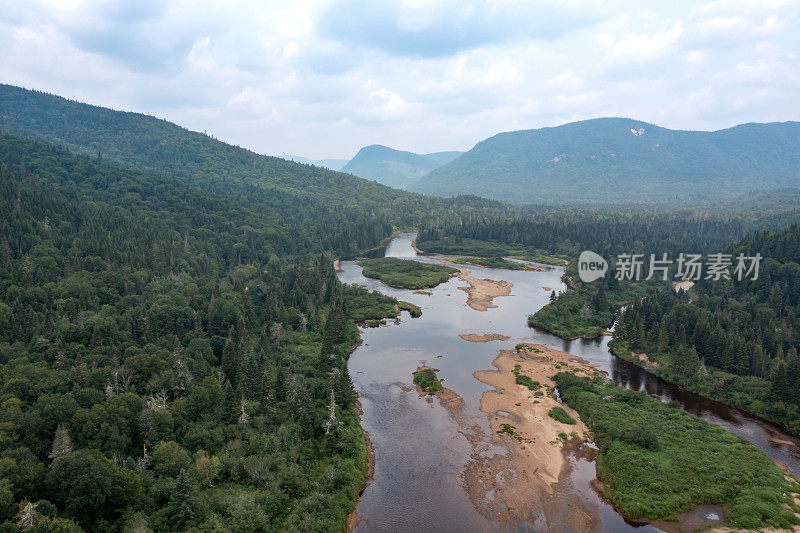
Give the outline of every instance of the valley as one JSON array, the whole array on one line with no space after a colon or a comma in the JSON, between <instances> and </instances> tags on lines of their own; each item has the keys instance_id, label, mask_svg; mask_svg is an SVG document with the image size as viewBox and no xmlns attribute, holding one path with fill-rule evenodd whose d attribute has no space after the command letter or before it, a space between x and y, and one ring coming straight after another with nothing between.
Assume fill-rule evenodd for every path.
<instances>
[{"instance_id":1,"label":"valley","mask_svg":"<svg viewBox=\"0 0 800 533\"><path fill-rule=\"evenodd\" d=\"M10 85L0 85L0 524L7 531L381 531L385 530L594 531L796 528L800 522L797 479L800 474L800 336L800 192L795 174L796 123L750 124L712 133L672 131L622 119L603 119L496 136L467 151L417 154L368 145L338 173L343 161L269 157L149 115L116 111ZM657 277L646 259L686 253L708 258L762 257L755 279L689 277L676 262ZM582 281L578 256L586 249L608 260L608 273L596 281ZM642 258L641 280L614 275L629 254ZM529 162L554 149L557 173ZM573 157L578 148L595 154L601 147L614 152L603 160ZM769 170L771 177L754 193L753 176Z\"/></svg>"}]
</instances>

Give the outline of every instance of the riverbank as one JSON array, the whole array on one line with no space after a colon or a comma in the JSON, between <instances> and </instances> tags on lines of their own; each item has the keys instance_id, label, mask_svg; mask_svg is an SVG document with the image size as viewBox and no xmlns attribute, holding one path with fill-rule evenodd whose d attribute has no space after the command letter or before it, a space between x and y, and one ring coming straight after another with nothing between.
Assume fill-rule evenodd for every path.
<instances>
[{"instance_id":1,"label":"riverbank","mask_svg":"<svg viewBox=\"0 0 800 533\"><path fill-rule=\"evenodd\" d=\"M549 415L550 410L560 405L553 394L554 382L549 378L562 370L569 369L583 376L595 376L598 371L575 356L539 345L527 345L519 350L502 350L492 363L496 370L480 370L473 373L475 378L494 389L483 393L480 402L480 410L488 415L492 434L492 441L507 447L509 456L473 457L465 471L464 485L477 509L492 515L494 520L527 521L543 510L553 510L553 503L547 501L569 474L568 450L587 438L587 429L574 410L565 409L575 420L575 424L566 424L557 421ZM576 530L590 530L598 518L582 505L574 491L560 491L559 499L571 500L571 516L548 516L548 529L556 526L550 520L556 520L559 525ZM520 380L519 375L529 378Z\"/></svg>"},{"instance_id":2,"label":"riverbank","mask_svg":"<svg viewBox=\"0 0 800 533\"><path fill-rule=\"evenodd\" d=\"M724 506L726 520L734 527L752 530L767 527L790 528L800 525L800 508L796 500L800 485L793 477L787 475L765 454L751 443L734 435L718 426L640 392L622 389L611 384L588 379L563 370L554 377L565 403L575 409L592 432L600 452L596 461L599 492L623 514L633 520L681 520L681 514L702 505L715 504Z\"/></svg>"},{"instance_id":3,"label":"riverbank","mask_svg":"<svg viewBox=\"0 0 800 533\"><path fill-rule=\"evenodd\" d=\"M754 387L753 381L758 378L738 376L708 366L707 371L711 377L718 376L714 381L727 383L727 388L711 393L699 389L696 384L687 380L678 380L669 369L669 363L663 364L653 360L645 353L631 351L625 343L614 339L609 344L609 350L613 355L638 367L660 379L705 400L738 410L764 422L777 426L791 435L800 437L800 428L788 426L770 415L759 401L750 399L745 393ZM798 446L793 442L777 440L771 441L777 444L789 444L793 446ZM736 390L729 395L723 395L722 392L735 386ZM760 387L768 387L765 383Z\"/></svg>"},{"instance_id":4,"label":"riverbank","mask_svg":"<svg viewBox=\"0 0 800 533\"><path fill-rule=\"evenodd\" d=\"M358 507L362 496L367 487L374 477L375 463L375 448L368 434L363 428L361 421L364 413L361 404L360 400L356 400L356 409L358 416L360 429L364 440L368 455L367 464L366 480L360 488L357 499L355 500L353 509L346 518L345 529L348 533L354 532L363 519L358 513ZM351 350L352 352L358 345Z\"/></svg>"}]
</instances>

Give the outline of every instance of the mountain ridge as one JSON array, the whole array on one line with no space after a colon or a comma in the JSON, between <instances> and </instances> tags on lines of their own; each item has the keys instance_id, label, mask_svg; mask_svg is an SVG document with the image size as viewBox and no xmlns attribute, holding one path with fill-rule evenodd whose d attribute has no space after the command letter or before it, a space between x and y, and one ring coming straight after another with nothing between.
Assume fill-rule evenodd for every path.
<instances>
[{"instance_id":1,"label":"mountain ridge","mask_svg":"<svg viewBox=\"0 0 800 533\"><path fill-rule=\"evenodd\" d=\"M522 203L541 201L699 201L728 198L751 191L800 186L800 122L747 123L716 131L672 130L641 121L616 116L569 123L559 126L499 133L480 142L457 159L434 170L410 185L409 190L443 196L454 193L475 194L498 200ZM626 192L624 198L619 196L620 189Z\"/></svg>"}]
</instances>

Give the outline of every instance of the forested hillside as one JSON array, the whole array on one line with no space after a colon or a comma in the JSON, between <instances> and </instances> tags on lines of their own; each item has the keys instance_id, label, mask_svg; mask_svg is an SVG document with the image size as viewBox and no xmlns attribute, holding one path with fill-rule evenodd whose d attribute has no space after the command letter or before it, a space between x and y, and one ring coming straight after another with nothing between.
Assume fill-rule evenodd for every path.
<instances>
[{"instance_id":1,"label":"forested hillside","mask_svg":"<svg viewBox=\"0 0 800 533\"><path fill-rule=\"evenodd\" d=\"M405 188L432 170L452 161L463 153L454 151L425 154L418 154L406 151L402 151L379 145L370 145L363 148L340 170L396 188Z\"/></svg>"},{"instance_id":2,"label":"forested hillside","mask_svg":"<svg viewBox=\"0 0 800 533\"><path fill-rule=\"evenodd\" d=\"M46 526L68 528L71 521L88 530L105 531L148 526L161 532L190 527L231 530L339 529L366 477L366 456L345 359L358 334L348 316L371 316L370 305L386 309L386 298L366 294L347 299L361 307L350 310L331 266L332 256L322 251L371 244L391 230L387 222L287 205L257 187L250 190L246 200L213 195L176 180L123 169L43 143L0 136L0 433L0 521L13 518L30 501L29 515ZM280 209L297 215L284 221Z\"/></svg>"},{"instance_id":3,"label":"forested hillside","mask_svg":"<svg viewBox=\"0 0 800 533\"><path fill-rule=\"evenodd\" d=\"M616 203L643 202L670 203L728 198L755 190L766 190L800 186L800 123L743 124L729 129L712 132L670 130L640 121L618 118L603 118L567 124L558 127L502 133L483 141L454 161L437 169L410 186L410 190L438 195L473 194L515 203L552 202L609 202Z\"/></svg>"},{"instance_id":4,"label":"forested hillside","mask_svg":"<svg viewBox=\"0 0 800 533\"><path fill-rule=\"evenodd\" d=\"M800 227L794 225L787 229L771 233L760 231L725 249L727 253L753 256L759 252L763 257L757 279L701 280L686 294L667 290L659 291L639 300L624 314L615 332L615 353L630 358L629 351L646 352L649 359L659 365L655 372L692 390L782 422L796 431L800 428L800 373L798 317L800 313Z\"/></svg>"},{"instance_id":5,"label":"forested hillside","mask_svg":"<svg viewBox=\"0 0 800 533\"><path fill-rule=\"evenodd\" d=\"M522 246L576 257L583 250L592 250L606 257L621 253L650 253L709 252L721 249L755 231L763 231L789 225L800 220L800 192L787 191L779 196L764 196L758 200L742 198L735 202L683 209L639 209L632 211L626 208L562 208L544 207L532 209L529 215L504 214L500 216L487 216L467 212L457 220L428 220L420 229L418 243L428 251L447 249L447 253L458 253L458 246L468 246L470 239L503 245L507 247Z\"/></svg>"},{"instance_id":6,"label":"forested hillside","mask_svg":"<svg viewBox=\"0 0 800 533\"><path fill-rule=\"evenodd\" d=\"M393 217L398 225L413 224L420 208L434 207L447 209L450 204L395 190L371 181L323 168L262 155L224 143L204 134L191 131L169 122L138 113L122 112L72 101L53 95L0 84L0 132L52 142L81 153L141 170L174 177L219 193L240 192L237 186L246 185L272 189L285 193L278 204L311 201L318 205L357 208L364 216ZM471 205L498 208L496 203L471 197L460 202Z\"/></svg>"}]
</instances>

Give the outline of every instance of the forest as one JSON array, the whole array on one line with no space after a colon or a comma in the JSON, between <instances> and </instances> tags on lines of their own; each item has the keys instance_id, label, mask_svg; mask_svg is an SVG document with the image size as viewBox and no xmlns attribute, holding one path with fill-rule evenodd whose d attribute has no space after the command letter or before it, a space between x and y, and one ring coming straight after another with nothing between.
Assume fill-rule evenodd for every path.
<instances>
[{"instance_id":1,"label":"forest","mask_svg":"<svg viewBox=\"0 0 800 533\"><path fill-rule=\"evenodd\" d=\"M528 320L563 337L598 334L629 301L615 334L614 352L639 361L631 352L643 352L660 365L657 373L687 388L800 429L800 366L797 327L800 268L800 209L795 192L677 210L530 206L512 207L476 197L435 198L399 191L350 175L259 155L145 115L115 112L30 91L0 85L0 416L0 531L296 531L341 530L367 480L368 450L346 361L360 337L356 325L376 325L405 311L419 317L421 308L337 280L333 259L353 258L379 246L398 231L419 228L418 245L424 251L485 257L477 264L508 266L502 256L565 267L574 289L552 295L552 302ZM669 283L579 282L574 259L585 248L609 257L618 253L759 252L766 257L757 281L699 283L688 293L675 293ZM429 286L448 279L454 270L370 259L376 277L408 286ZM762 522L783 523L780 513Z\"/></svg>"},{"instance_id":2,"label":"forest","mask_svg":"<svg viewBox=\"0 0 800 533\"><path fill-rule=\"evenodd\" d=\"M610 345L616 355L642 365L647 363L634 353L646 353L650 371L691 391L743 409L800 431L800 371L798 321L800 314L800 230L797 224L800 211L789 192L788 196L766 194L713 205L677 210L659 209L622 212L617 209L564 208L558 209L529 207L530 214L499 219L465 217L463 224L427 226L420 233L420 245L447 242L453 247L463 244L466 250L509 250L527 246L572 258L564 274L573 288L560 293L551 292L551 302L528 317L529 324L565 338L593 337L605 330L624 308ZM699 280L688 293L674 291L672 284L656 278L644 281L616 280L614 259L618 253L667 253L674 258L681 252L706 254L718 252L762 256L758 279ZM609 274L599 281L584 283L578 278L575 259L582 249L593 250L610 259ZM674 264L669 271L668 279L677 279ZM645 263L642 276L649 274Z\"/></svg>"},{"instance_id":3,"label":"forest","mask_svg":"<svg viewBox=\"0 0 800 533\"><path fill-rule=\"evenodd\" d=\"M638 299L624 312L614 333L614 350L618 355L631 359L631 352L644 353L659 365L654 372L695 392L777 421L796 431L800 430L800 373L798 319L800 312L800 226L794 225L774 232L757 232L726 248L726 253L746 255L760 253L765 259L761 262L757 279L751 277L700 281L687 293L664 289Z\"/></svg>"},{"instance_id":4,"label":"forest","mask_svg":"<svg viewBox=\"0 0 800 533\"><path fill-rule=\"evenodd\" d=\"M43 530L111 531L149 528L160 532L187 529L254 531L340 529L366 479L367 452L345 359L359 335L353 321L397 315L398 303L390 298L339 284L332 266L333 258L377 245L394 231L393 220L362 214L359 209L330 209L315 201L243 183L227 192L211 193L181 180L128 169L41 142L0 135L0 364L0 527L15 531L23 520Z\"/></svg>"}]
</instances>

